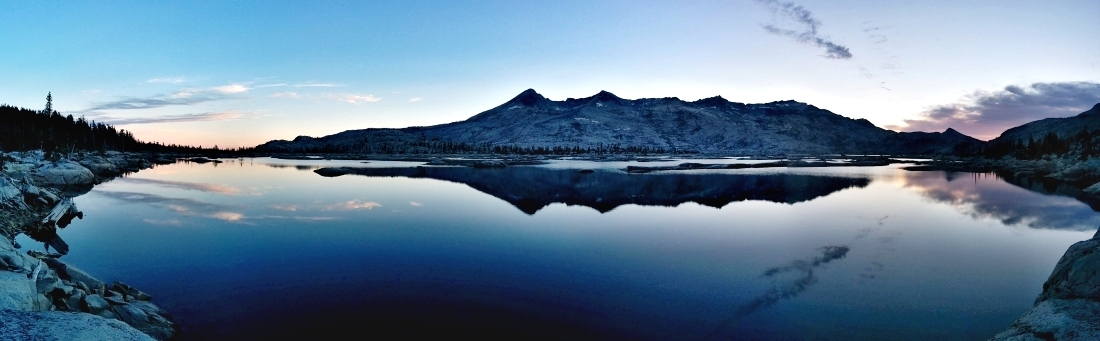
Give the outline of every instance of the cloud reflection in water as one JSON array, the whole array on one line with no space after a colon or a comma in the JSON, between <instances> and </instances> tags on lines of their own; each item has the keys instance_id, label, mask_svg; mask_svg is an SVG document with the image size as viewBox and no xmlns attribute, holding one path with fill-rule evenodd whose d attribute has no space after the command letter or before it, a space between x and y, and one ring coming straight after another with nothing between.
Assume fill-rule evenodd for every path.
<instances>
[{"instance_id":1,"label":"cloud reflection in water","mask_svg":"<svg viewBox=\"0 0 1100 341\"><path fill-rule=\"evenodd\" d=\"M959 176L949 173L944 176L939 176L935 173L930 173L924 176L907 176L905 187L912 188L922 195L934 201L951 205L961 212L977 219L990 218L998 220L1007 225L1024 225L1031 228L1091 231L1100 226L1100 215L1085 204L1077 200L1062 196L1041 194L998 180L992 174L972 174L972 176Z\"/></svg>"},{"instance_id":2,"label":"cloud reflection in water","mask_svg":"<svg viewBox=\"0 0 1100 341\"><path fill-rule=\"evenodd\" d=\"M149 184L164 187L198 191L212 193L227 195L238 195L242 193L240 189L232 186L224 185L196 183L189 182L173 181L149 179L135 178L121 178L113 180L118 182L140 184Z\"/></svg>"},{"instance_id":3,"label":"cloud reflection in water","mask_svg":"<svg viewBox=\"0 0 1100 341\"><path fill-rule=\"evenodd\" d=\"M782 275L788 273L796 274L795 278L776 283L774 287L766 292L759 295L737 309L733 316L724 321L714 330L713 334L717 334L728 325L744 317L775 304L782 300L796 297L818 281L814 269L835 260L844 258L851 249L847 246L835 246L831 245L820 248L823 254L808 260L796 260L784 265L773 267L765 270L761 276L768 279L776 280Z\"/></svg>"}]
</instances>

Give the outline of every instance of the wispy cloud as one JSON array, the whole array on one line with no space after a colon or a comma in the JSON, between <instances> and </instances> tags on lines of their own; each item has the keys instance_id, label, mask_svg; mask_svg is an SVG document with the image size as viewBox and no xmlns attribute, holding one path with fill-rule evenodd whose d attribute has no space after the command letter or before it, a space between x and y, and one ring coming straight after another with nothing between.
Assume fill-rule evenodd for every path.
<instances>
[{"instance_id":1,"label":"wispy cloud","mask_svg":"<svg viewBox=\"0 0 1100 341\"><path fill-rule=\"evenodd\" d=\"M384 98L380 97L377 97L371 94L333 94L324 94L324 97L330 99L343 102L354 104L368 103L372 103L380 101Z\"/></svg>"},{"instance_id":2,"label":"wispy cloud","mask_svg":"<svg viewBox=\"0 0 1100 341\"><path fill-rule=\"evenodd\" d=\"M272 94L268 97L275 98L283 98L294 99L301 98L299 94L295 92L278 92L273 94Z\"/></svg>"},{"instance_id":3,"label":"wispy cloud","mask_svg":"<svg viewBox=\"0 0 1100 341\"><path fill-rule=\"evenodd\" d=\"M242 84L229 84L224 86L214 87L213 89L224 94L234 94L246 92L250 89L248 87Z\"/></svg>"},{"instance_id":4,"label":"wispy cloud","mask_svg":"<svg viewBox=\"0 0 1100 341\"><path fill-rule=\"evenodd\" d=\"M340 87L345 86L341 84L329 83L323 83L308 81L310 82L305 82L293 85L295 86L293 87Z\"/></svg>"},{"instance_id":5,"label":"wispy cloud","mask_svg":"<svg viewBox=\"0 0 1100 341\"><path fill-rule=\"evenodd\" d=\"M1100 101L1100 83L1088 82L1057 82L1053 83L1035 83L1025 86L1012 85L996 91L977 91L961 98L954 103L937 106L919 114L918 118L904 120L905 126L886 126L891 129L909 131L941 131L947 128L952 128L980 139L992 139L1009 128L1043 118L1073 116L1089 109Z\"/></svg>"},{"instance_id":6,"label":"wispy cloud","mask_svg":"<svg viewBox=\"0 0 1100 341\"><path fill-rule=\"evenodd\" d=\"M818 31L822 23L813 17L812 13L800 5L789 2L782 2L775 0L757 0L757 2L793 24L798 28L784 28L771 24L762 26L766 31L773 34L790 37L801 43L807 43L825 49L825 57L833 59L849 59L853 56L848 48L833 42L827 37L821 36Z\"/></svg>"},{"instance_id":7,"label":"wispy cloud","mask_svg":"<svg viewBox=\"0 0 1100 341\"><path fill-rule=\"evenodd\" d=\"M885 34L883 33L884 27L877 26L873 27L869 27L862 30L867 34L867 38L871 41L872 44L881 44L887 42L888 40Z\"/></svg>"},{"instance_id":8,"label":"wispy cloud","mask_svg":"<svg viewBox=\"0 0 1100 341\"><path fill-rule=\"evenodd\" d=\"M186 78L182 77L166 77L164 78L155 78L147 80L147 83L161 83L178 84L186 82Z\"/></svg>"},{"instance_id":9,"label":"wispy cloud","mask_svg":"<svg viewBox=\"0 0 1100 341\"><path fill-rule=\"evenodd\" d=\"M288 84L284 83L276 83L274 84L267 84L257 85L253 87L256 88L262 88L275 87L279 87L288 86Z\"/></svg>"},{"instance_id":10,"label":"wispy cloud","mask_svg":"<svg viewBox=\"0 0 1100 341\"><path fill-rule=\"evenodd\" d=\"M410 98L409 102L418 102L424 99L419 97L413 97L415 98Z\"/></svg>"},{"instance_id":11,"label":"wispy cloud","mask_svg":"<svg viewBox=\"0 0 1100 341\"><path fill-rule=\"evenodd\" d=\"M213 101L238 98L240 94L246 93L250 89L244 84L235 83L216 87L196 89L192 88L182 89L170 94L161 94L144 97L128 97L112 101L94 104L90 107L78 112L90 112L108 110L150 109L171 106L178 106L193 105Z\"/></svg>"},{"instance_id":12,"label":"wispy cloud","mask_svg":"<svg viewBox=\"0 0 1100 341\"><path fill-rule=\"evenodd\" d=\"M168 115L153 117L145 117L123 118L100 115L89 117L105 123L115 125L140 124L165 123L191 122L202 121L221 121L239 119L245 115L235 112L208 112L206 113L197 113L173 115Z\"/></svg>"},{"instance_id":13,"label":"wispy cloud","mask_svg":"<svg viewBox=\"0 0 1100 341\"><path fill-rule=\"evenodd\" d=\"M414 201L410 201L410 205L414 207L422 207L423 205L422 203Z\"/></svg>"}]
</instances>

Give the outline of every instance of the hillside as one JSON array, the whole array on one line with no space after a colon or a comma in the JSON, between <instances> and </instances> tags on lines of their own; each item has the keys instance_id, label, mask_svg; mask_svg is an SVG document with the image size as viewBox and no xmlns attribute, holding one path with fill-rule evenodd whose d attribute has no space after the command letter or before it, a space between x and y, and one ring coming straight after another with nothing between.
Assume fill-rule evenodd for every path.
<instances>
[{"instance_id":1,"label":"hillside","mask_svg":"<svg viewBox=\"0 0 1100 341\"><path fill-rule=\"evenodd\" d=\"M1048 118L1035 121L1009 129L1004 132L998 137L990 141L991 144L1006 143L1013 143L1017 141L1025 142L1031 139L1040 139L1052 132L1063 138L1073 136L1085 130L1090 132L1100 129L1100 102L1089 110L1075 116L1060 118Z\"/></svg>"},{"instance_id":2,"label":"hillside","mask_svg":"<svg viewBox=\"0 0 1100 341\"><path fill-rule=\"evenodd\" d=\"M900 133L880 128L863 119L851 119L811 105L794 101L783 101L760 104L747 104L728 101L720 96L689 102L674 98L625 100L605 91L587 98L552 101L530 89L507 102L463 121L427 127L353 130L319 138L301 136L292 141L276 140L257 146L258 151L278 152L426 153L473 152L573 153L578 152L688 152L735 155L766 155L791 153L904 154L950 153L960 146L979 145L979 141L950 129L942 133Z\"/></svg>"}]
</instances>

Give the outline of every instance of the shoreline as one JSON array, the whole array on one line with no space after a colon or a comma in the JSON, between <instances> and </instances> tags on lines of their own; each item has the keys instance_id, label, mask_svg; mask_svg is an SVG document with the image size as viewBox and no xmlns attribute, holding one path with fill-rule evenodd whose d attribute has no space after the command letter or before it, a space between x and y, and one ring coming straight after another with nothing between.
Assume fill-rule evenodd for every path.
<instances>
[{"instance_id":1,"label":"shoreline","mask_svg":"<svg viewBox=\"0 0 1100 341\"><path fill-rule=\"evenodd\" d=\"M61 260L69 247L57 233L57 229L66 227L74 219L82 219L83 214L72 202L72 198L88 192L96 185L116 177L176 161L159 155L143 153L82 153L47 161L41 151L2 153L0 180L0 291L0 339L54 339L171 340L180 338L183 329L170 314L154 304L151 296L121 282L106 283ZM21 233L47 245L46 251L24 250L14 239Z\"/></svg>"}]
</instances>

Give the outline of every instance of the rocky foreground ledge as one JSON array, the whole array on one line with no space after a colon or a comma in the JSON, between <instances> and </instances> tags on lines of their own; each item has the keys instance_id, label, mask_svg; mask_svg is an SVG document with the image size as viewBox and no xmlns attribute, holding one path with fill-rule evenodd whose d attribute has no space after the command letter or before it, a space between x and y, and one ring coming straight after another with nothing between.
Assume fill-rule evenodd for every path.
<instances>
[{"instance_id":1,"label":"rocky foreground ledge","mask_svg":"<svg viewBox=\"0 0 1100 341\"><path fill-rule=\"evenodd\" d=\"M96 184L120 175L161 164L174 162L174 158L164 158L152 155L114 152L78 155L53 161L44 159L41 151L1 154L0 179L0 340L164 340L178 338L181 328L169 314L151 302L151 296L120 282L108 284L61 260L69 247L57 234L57 229L66 227L73 218L82 218L83 214L73 204L71 198L87 192ZM23 253L13 237L22 233L53 248L57 253L32 250Z\"/></svg>"},{"instance_id":2,"label":"rocky foreground ledge","mask_svg":"<svg viewBox=\"0 0 1100 341\"><path fill-rule=\"evenodd\" d=\"M1056 265L1032 308L1016 321L1006 330L994 336L991 340L1004 341L1075 340L1100 340L1100 230L1090 239L1076 243L1070 247Z\"/></svg>"}]
</instances>

